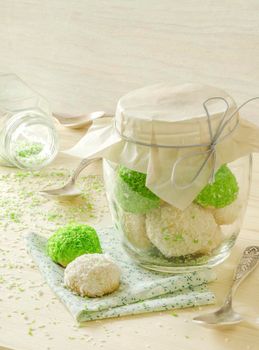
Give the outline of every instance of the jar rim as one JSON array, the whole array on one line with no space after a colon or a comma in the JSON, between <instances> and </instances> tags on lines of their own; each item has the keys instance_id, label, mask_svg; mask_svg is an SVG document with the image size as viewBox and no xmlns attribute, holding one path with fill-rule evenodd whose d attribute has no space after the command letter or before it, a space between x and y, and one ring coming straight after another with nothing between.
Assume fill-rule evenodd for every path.
<instances>
[{"instance_id":1,"label":"jar rim","mask_svg":"<svg viewBox=\"0 0 259 350\"><path fill-rule=\"evenodd\" d=\"M46 114L39 109L35 108L36 109L26 109L17 111L8 121L5 127L4 138L3 143L6 150L7 159L15 166L22 169L34 170L38 170L50 163L56 156L58 152L58 137L52 121L51 116ZM44 160L38 164L30 164L32 165L25 164L19 160L19 158L15 155L13 147L14 137L15 132L17 135L17 130L21 129L21 131L25 127L33 126L34 125L41 125L48 129L49 129L50 144L49 145L49 156Z\"/></svg>"}]
</instances>

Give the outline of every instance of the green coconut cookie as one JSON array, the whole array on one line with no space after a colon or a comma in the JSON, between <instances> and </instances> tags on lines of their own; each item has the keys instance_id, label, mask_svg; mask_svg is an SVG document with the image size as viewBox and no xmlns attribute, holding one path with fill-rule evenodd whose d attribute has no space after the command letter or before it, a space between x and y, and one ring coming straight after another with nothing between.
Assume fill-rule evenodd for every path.
<instances>
[{"instance_id":1,"label":"green coconut cookie","mask_svg":"<svg viewBox=\"0 0 259 350\"><path fill-rule=\"evenodd\" d=\"M79 225L68 225L59 229L48 239L47 248L47 252L50 258L55 262L65 267L72 261L79 256L90 253L102 253L102 251L98 236L94 228L90 226L81 224Z\"/></svg>"},{"instance_id":2,"label":"green coconut cookie","mask_svg":"<svg viewBox=\"0 0 259 350\"><path fill-rule=\"evenodd\" d=\"M146 174L135 171L122 166L119 169L117 178L116 183L116 197L118 202L122 209L128 212L136 214L143 214L154 208L157 208L160 204L160 199L152 192L145 186L146 178Z\"/></svg>"},{"instance_id":3,"label":"green coconut cookie","mask_svg":"<svg viewBox=\"0 0 259 350\"><path fill-rule=\"evenodd\" d=\"M195 200L195 202L204 207L223 208L235 201L237 197L239 189L237 181L234 175L229 168L225 164L218 169L215 175L215 181L211 184L206 185L202 191L198 195Z\"/></svg>"}]
</instances>

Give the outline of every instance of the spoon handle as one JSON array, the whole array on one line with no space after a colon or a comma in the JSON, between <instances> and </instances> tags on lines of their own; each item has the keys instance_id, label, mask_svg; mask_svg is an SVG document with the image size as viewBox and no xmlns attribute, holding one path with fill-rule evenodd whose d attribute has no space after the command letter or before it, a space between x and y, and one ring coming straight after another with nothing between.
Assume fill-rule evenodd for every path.
<instances>
[{"instance_id":1,"label":"spoon handle","mask_svg":"<svg viewBox=\"0 0 259 350\"><path fill-rule=\"evenodd\" d=\"M222 310L226 310L231 308L232 306L232 298L236 290L240 284L254 269L259 261L259 246L250 246L245 249L236 269L235 273L234 273L232 285L225 299L225 301L223 305Z\"/></svg>"},{"instance_id":2,"label":"spoon handle","mask_svg":"<svg viewBox=\"0 0 259 350\"><path fill-rule=\"evenodd\" d=\"M236 269L233 280L234 285L238 285L244 278L248 276L248 275L256 266L259 261L259 246L248 246L244 251L241 259Z\"/></svg>"},{"instance_id":3,"label":"spoon handle","mask_svg":"<svg viewBox=\"0 0 259 350\"><path fill-rule=\"evenodd\" d=\"M87 158L82 160L74 171L73 175L71 176L71 180L69 180L73 183L75 182L78 176L82 171L84 169L90 164L93 162L94 162L100 159L101 158L97 158L89 159Z\"/></svg>"}]
</instances>

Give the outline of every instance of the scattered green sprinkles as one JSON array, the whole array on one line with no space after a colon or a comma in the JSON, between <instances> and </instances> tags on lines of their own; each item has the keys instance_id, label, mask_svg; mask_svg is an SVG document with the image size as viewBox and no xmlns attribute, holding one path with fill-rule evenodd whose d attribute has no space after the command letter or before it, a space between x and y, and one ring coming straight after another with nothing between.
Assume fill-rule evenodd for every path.
<instances>
[{"instance_id":1,"label":"scattered green sprinkles","mask_svg":"<svg viewBox=\"0 0 259 350\"><path fill-rule=\"evenodd\" d=\"M63 169L43 169L45 170L29 172L30 171L15 170L11 173L4 173L0 174L0 189L1 193L0 200L0 227L6 229L10 227L11 230L24 230L29 228L42 234L52 232L62 226L69 223L86 223L89 219L94 220L100 220L101 216L109 212L106 206L106 200L103 182L100 175L90 175L86 177L81 177L78 181L78 185L81 189L82 195L78 198L72 201L50 201L38 193L40 189L48 187L58 187L65 184L70 175L70 171Z\"/></svg>"},{"instance_id":2,"label":"scattered green sprinkles","mask_svg":"<svg viewBox=\"0 0 259 350\"><path fill-rule=\"evenodd\" d=\"M32 156L37 155L43 150L43 145L39 143L28 143L20 145L22 148L16 150L17 156L24 158L28 158Z\"/></svg>"},{"instance_id":3,"label":"scattered green sprinkles","mask_svg":"<svg viewBox=\"0 0 259 350\"><path fill-rule=\"evenodd\" d=\"M19 222L19 215L17 213L13 212L11 212L10 215L10 220L17 223Z\"/></svg>"},{"instance_id":4,"label":"scattered green sprinkles","mask_svg":"<svg viewBox=\"0 0 259 350\"><path fill-rule=\"evenodd\" d=\"M184 241L184 239L183 234L180 233L176 233L173 238L173 241L180 242Z\"/></svg>"},{"instance_id":5,"label":"scattered green sprinkles","mask_svg":"<svg viewBox=\"0 0 259 350\"><path fill-rule=\"evenodd\" d=\"M104 216L108 214L108 210L102 177L98 175L83 176L78 179L77 186L82 190L82 195L73 201L65 201L51 200L39 194L39 190L48 187L59 187L66 183L71 173L68 169L60 168L46 168L40 171L24 171L19 169L3 167L0 171L0 227L1 231L0 240L0 304L8 302L9 308L8 313L2 315L2 328L4 329L5 320L19 317L19 322L26 335L31 337L45 332L45 325L38 323L40 312L44 306L42 302L46 284L44 281L28 278L27 272L36 269L35 265L27 254L24 244L24 236L29 232L36 232L47 238L60 227L72 223L87 224L91 223L96 226ZM30 316L24 310L24 298L31 297L31 308L34 313L35 320L31 320ZM51 313L53 301L51 300L48 307Z\"/></svg>"},{"instance_id":6,"label":"scattered green sprinkles","mask_svg":"<svg viewBox=\"0 0 259 350\"><path fill-rule=\"evenodd\" d=\"M98 224L103 217L108 211L105 200L105 195L102 181L100 176L92 175L80 178L78 184L82 191L82 196L74 201L51 201L39 195L39 189L52 186L57 187L63 185L68 179L70 172L65 169L48 169L38 172L28 172L4 169L0 175L0 224L2 232L0 239L1 246L0 251L0 273L8 271L8 275L6 281L2 281L1 287L4 291L3 296L0 302L4 302L8 299L13 299L14 303L10 303L10 315L18 312L20 319L21 326L25 326L25 334L32 336L41 332L49 339L52 339L42 323L37 324L37 318L40 314L42 307L46 307L48 312L52 312L52 300L49 300L47 304L42 305L42 294L38 293L41 287L45 293L45 284L43 281L39 286L39 282L33 279L24 280L24 274L25 268L35 269L35 265L30 260L27 255L23 245L23 233L27 233L28 229L46 237L60 227L70 223L80 223L84 224L89 223L89 219L93 224ZM23 295L24 291L33 297L31 301L36 321L31 321L29 314L24 312ZM19 214L19 222L15 222L10 218L10 213ZM93 342L96 340L87 336L81 338ZM75 330L71 329L71 337L76 336ZM59 322L53 321L50 325L55 326ZM17 253L14 258L13 254L13 248ZM8 287L10 287L10 292L7 294ZM20 270L20 276L16 272ZM7 262L12 260L12 264Z\"/></svg>"},{"instance_id":7,"label":"scattered green sprinkles","mask_svg":"<svg viewBox=\"0 0 259 350\"><path fill-rule=\"evenodd\" d=\"M63 215L58 213L48 213L47 220L50 221L54 222L55 221L63 217Z\"/></svg>"},{"instance_id":8,"label":"scattered green sprinkles","mask_svg":"<svg viewBox=\"0 0 259 350\"><path fill-rule=\"evenodd\" d=\"M20 163L27 167L31 167L31 168L39 166L45 162L47 158L47 154L45 154L44 150L44 146L42 143L34 142L22 141L24 142L17 142L14 147L14 152L16 160Z\"/></svg>"}]
</instances>

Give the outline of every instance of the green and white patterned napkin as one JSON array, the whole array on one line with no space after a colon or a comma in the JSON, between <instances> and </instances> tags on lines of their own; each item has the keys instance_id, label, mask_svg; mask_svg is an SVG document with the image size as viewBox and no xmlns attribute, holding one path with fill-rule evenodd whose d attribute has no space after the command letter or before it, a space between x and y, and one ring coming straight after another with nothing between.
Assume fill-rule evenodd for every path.
<instances>
[{"instance_id":1,"label":"green and white patterned napkin","mask_svg":"<svg viewBox=\"0 0 259 350\"><path fill-rule=\"evenodd\" d=\"M101 298L95 298L81 297L74 294L63 286L63 279L64 269L60 266L54 263L46 254L46 247L47 239L34 233L29 234L26 238L28 250L50 287L59 298L65 305L78 322L107 318L140 313L167 310L215 303L215 297L213 293L207 289L205 283L215 280L215 274L210 270L199 271L191 273L175 275L171 275L149 271L138 266L126 255L121 245L119 236L113 228L97 230L102 246L104 252L108 254L117 262L121 269L122 275L120 288L115 292Z\"/></svg>"}]
</instances>

